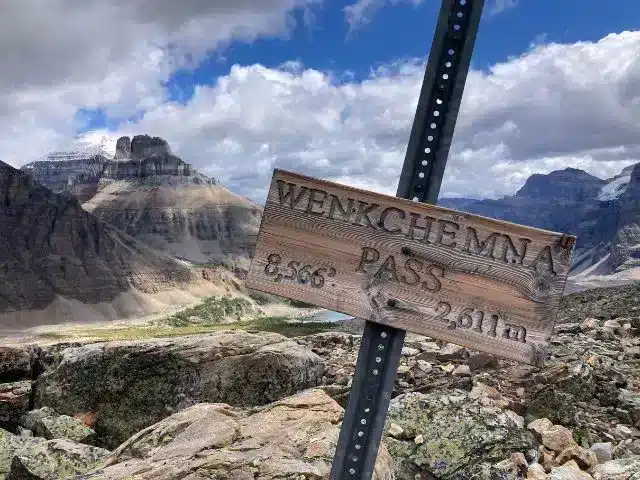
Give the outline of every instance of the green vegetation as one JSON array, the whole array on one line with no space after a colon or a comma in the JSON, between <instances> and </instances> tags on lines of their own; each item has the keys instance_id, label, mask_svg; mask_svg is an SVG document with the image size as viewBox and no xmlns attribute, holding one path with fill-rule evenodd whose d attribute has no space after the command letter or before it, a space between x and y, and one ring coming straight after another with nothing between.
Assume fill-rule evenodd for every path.
<instances>
[{"instance_id":1,"label":"green vegetation","mask_svg":"<svg viewBox=\"0 0 640 480\"><path fill-rule=\"evenodd\" d=\"M163 319L140 325L133 325L125 327L94 328L79 329L69 333L55 332L40 334L42 340L57 341L78 338L91 338L100 341L123 340L135 340L151 338L200 334L226 330L262 331L278 333L288 337L300 336L332 330L338 325L332 322L302 321L280 316L266 316L245 298L226 296L208 297L202 303L184 309ZM301 309L310 305L254 291L250 297L259 305L282 301Z\"/></svg>"},{"instance_id":2,"label":"green vegetation","mask_svg":"<svg viewBox=\"0 0 640 480\"><path fill-rule=\"evenodd\" d=\"M100 328L80 330L75 331L71 334L53 333L40 334L40 338L44 340L69 340L73 338L91 338L100 341L125 340L139 340L144 339L210 333L218 331L235 331L235 330L272 332L281 334L288 337L295 337L328 331L335 328L337 324L330 322L306 322L293 320L283 317L263 317L255 318L255 319L222 324L204 325L193 324L184 326L133 326L121 328Z\"/></svg>"},{"instance_id":3,"label":"green vegetation","mask_svg":"<svg viewBox=\"0 0 640 480\"><path fill-rule=\"evenodd\" d=\"M249 295L258 305L265 305L271 303L281 303L297 308L318 308L315 305L304 302L291 299L253 290L252 289Z\"/></svg>"},{"instance_id":4,"label":"green vegetation","mask_svg":"<svg viewBox=\"0 0 640 480\"><path fill-rule=\"evenodd\" d=\"M315 305L304 302L291 299L286 299L285 297L284 302L293 307L298 308L318 308Z\"/></svg>"},{"instance_id":5,"label":"green vegetation","mask_svg":"<svg viewBox=\"0 0 640 480\"><path fill-rule=\"evenodd\" d=\"M156 323L159 325L166 325L176 327L184 327L195 324L203 326L218 324L224 321L239 321L248 316L256 316L262 314L254 309L250 301L244 298L238 298L227 296L220 297L208 297L200 304L185 309L170 316Z\"/></svg>"}]
</instances>

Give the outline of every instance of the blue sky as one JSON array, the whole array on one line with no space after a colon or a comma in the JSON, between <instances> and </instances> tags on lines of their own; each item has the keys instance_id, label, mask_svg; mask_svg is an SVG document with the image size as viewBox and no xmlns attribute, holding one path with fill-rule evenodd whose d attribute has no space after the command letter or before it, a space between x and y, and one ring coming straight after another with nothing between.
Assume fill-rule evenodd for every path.
<instances>
[{"instance_id":1,"label":"blue sky","mask_svg":"<svg viewBox=\"0 0 640 480\"><path fill-rule=\"evenodd\" d=\"M70 144L77 134L114 145L119 135L148 134L165 138L175 153L203 173L215 177L234 191L261 202L274 167L390 194L395 192L441 2L437 0L189 0L177 4L175 0L86 0L80 10L64 2L52 2L46 9L35 11L19 1L0 21L0 71L0 129L11 133L0 138L0 158L18 167ZM493 198L516 193L530 175L574 166L606 180L640 158L640 0L487 0L440 195ZM364 22L353 25L353 4L373 3L380 7ZM189 56L199 60L190 70L176 70L175 61ZM401 68L377 70L393 63ZM298 69L281 68L292 61Z\"/></svg>"},{"instance_id":2,"label":"blue sky","mask_svg":"<svg viewBox=\"0 0 640 480\"><path fill-rule=\"evenodd\" d=\"M211 53L195 70L182 70L174 72L165 86L170 101L185 103L190 101L195 85L214 85L219 76L226 75L233 64L247 65L260 64L274 69L288 61L299 61L306 67L322 71L351 72L353 80L360 81L368 76L372 68L404 58L428 56L440 4L438 0L426 0L417 6L411 3L387 4L378 9L370 21L351 30L345 19L344 7L351 2L328 0L322 7L313 9L314 18L311 25L305 24L303 11L294 11L297 25L288 38L263 38L251 43L233 42L222 51ZM611 2L596 0L487 0L472 59L472 68L485 71L494 64L522 54L535 42L554 43L572 43L582 41L596 41L610 33L640 29L640 0L615 0ZM106 127L116 131L121 121L109 118L100 109L77 112L86 121L77 133ZM139 112L137 116L124 119L129 121L142 117L145 112Z\"/></svg>"}]
</instances>

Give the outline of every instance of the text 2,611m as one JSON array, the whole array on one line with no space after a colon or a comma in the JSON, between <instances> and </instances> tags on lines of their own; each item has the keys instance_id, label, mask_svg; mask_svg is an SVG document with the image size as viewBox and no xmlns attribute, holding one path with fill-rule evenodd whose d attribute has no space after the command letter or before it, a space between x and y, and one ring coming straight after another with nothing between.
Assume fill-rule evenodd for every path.
<instances>
[{"instance_id":1,"label":"text 2,611m","mask_svg":"<svg viewBox=\"0 0 640 480\"><path fill-rule=\"evenodd\" d=\"M276 253L271 253L267 258L267 263L264 269L264 274L273 278L274 282L280 282L283 280L288 280L304 284L308 284L314 288L320 288L324 286L325 282L325 275L328 277L333 277L337 274L335 268L315 267L309 264L301 265L301 262L294 260L289 261L284 267L282 256Z\"/></svg>"}]
</instances>

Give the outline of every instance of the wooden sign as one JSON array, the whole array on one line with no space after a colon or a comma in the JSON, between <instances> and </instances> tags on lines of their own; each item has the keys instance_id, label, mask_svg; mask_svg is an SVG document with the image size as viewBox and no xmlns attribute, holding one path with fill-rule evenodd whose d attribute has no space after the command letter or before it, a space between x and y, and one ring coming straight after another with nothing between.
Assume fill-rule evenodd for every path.
<instances>
[{"instance_id":1,"label":"wooden sign","mask_svg":"<svg viewBox=\"0 0 640 480\"><path fill-rule=\"evenodd\" d=\"M349 187L276 169L273 176L247 281L249 288L313 304L328 309L530 364L541 365L546 355L546 345L550 338L569 269L575 240L574 236L529 227Z\"/></svg>"}]
</instances>

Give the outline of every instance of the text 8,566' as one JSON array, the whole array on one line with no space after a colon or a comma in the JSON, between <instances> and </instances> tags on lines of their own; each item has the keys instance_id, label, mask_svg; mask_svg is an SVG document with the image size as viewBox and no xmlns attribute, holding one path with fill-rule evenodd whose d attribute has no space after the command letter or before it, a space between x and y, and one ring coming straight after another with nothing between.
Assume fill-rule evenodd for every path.
<instances>
[{"instance_id":1,"label":"text 8,566'","mask_svg":"<svg viewBox=\"0 0 640 480\"><path fill-rule=\"evenodd\" d=\"M333 277L337 274L335 268L315 267L309 264L301 265L301 262L294 260L289 261L285 266L282 256L277 253L271 253L267 258L267 263L264 269L264 274L273 278L274 282L279 282L286 280L309 285L314 288L320 288L324 286L325 282L325 275L328 277Z\"/></svg>"}]
</instances>

